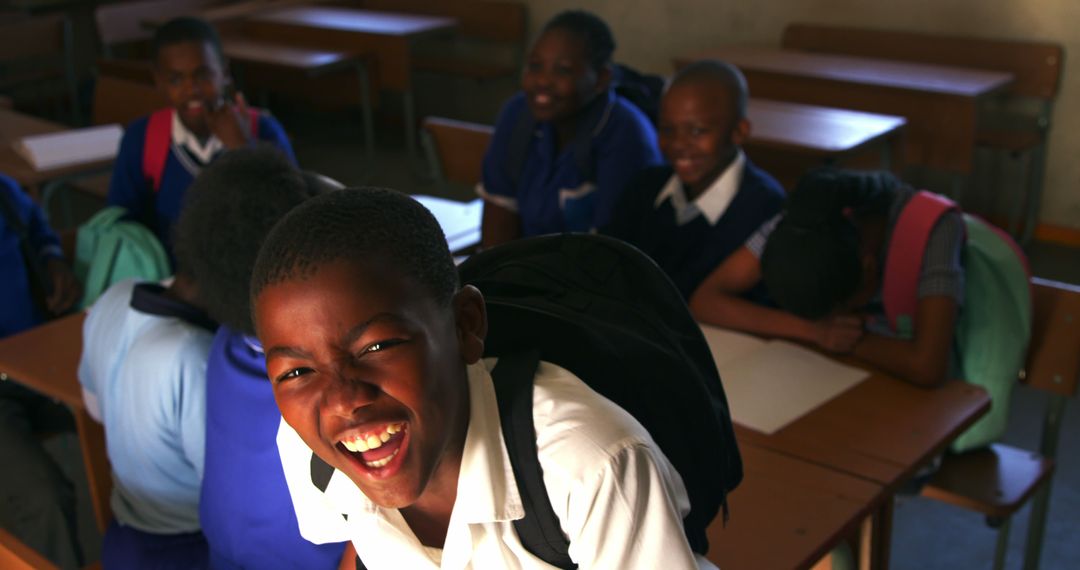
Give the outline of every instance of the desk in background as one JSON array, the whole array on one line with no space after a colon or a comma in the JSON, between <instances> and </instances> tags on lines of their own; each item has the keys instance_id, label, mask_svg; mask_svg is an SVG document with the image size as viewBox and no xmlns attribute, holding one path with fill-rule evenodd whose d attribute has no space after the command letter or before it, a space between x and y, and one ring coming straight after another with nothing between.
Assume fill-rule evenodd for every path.
<instances>
[{"instance_id":1,"label":"desk in background","mask_svg":"<svg viewBox=\"0 0 1080 570\"><path fill-rule=\"evenodd\" d=\"M112 165L113 160L97 161L41 171L36 170L25 160L15 152L12 145L24 136L63 132L69 128L61 124L27 115L0 106L0 172L12 177L28 192L33 196L40 198L44 192L44 187L47 183L86 174L107 171Z\"/></svg>"},{"instance_id":2,"label":"desk in background","mask_svg":"<svg viewBox=\"0 0 1080 570\"><path fill-rule=\"evenodd\" d=\"M269 41L290 43L295 45L372 56L374 60L373 85L399 92L403 98L403 115L406 143L410 159L416 158L416 124L412 86L412 46L415 41L429 36L452 32L457 26L456 18L374 11L347 8L312 6L300 6L255 15L243 22L243 33L250 37Z\"/></svg>"},{"instance_id":3,"label":"desk in background","mask_svg":"<svg viewBox=\"0 0 1080 570\"><path fill-rule=\"evenodd\" d=\"M743 71L753 96L900 116L908 120L904 157L908 163L964 174L972 172L979 103L985 98L1004 90L1014 79L1010 73L837 55L829 55L776 49L725 46L675 58L676 68L700 59L717 59L736 65Z\"/></svg>"}]
</instances>

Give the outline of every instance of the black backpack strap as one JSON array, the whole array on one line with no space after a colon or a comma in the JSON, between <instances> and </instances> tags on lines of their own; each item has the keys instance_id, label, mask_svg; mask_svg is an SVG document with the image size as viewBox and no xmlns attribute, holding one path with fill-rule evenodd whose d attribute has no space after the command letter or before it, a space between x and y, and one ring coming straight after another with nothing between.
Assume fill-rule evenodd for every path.
<instances>
[{"instance_id":1,"label":"black backpack strap","mask_svg":"<svg viewBox=\"0 0 1080 570\"><path fill-rule=\"evenodd\" d=\"M539 462L533 414L533 380L540 360L538 351L529 351L501 356L492 373L498 404L502 430L514 475L525 512L524 518L514 521L514 528L525 549L547 563L563 569L577 569L576 565L568 555L569 543L560 526L558 518L553 509L544 483L542 470Z\"/></svg>"},{"instance_id":2,"label":"black backpack strap","mask_svg":"<svg viewBox=\"0 0 1080 570\"><path fill-rule=\"evenodd\" d=\"M516 189L519 184L529 145L536 129L536 124L527 107L520 115L513 128L507 147L506 161L503 166L506 174Z\"/></svg>"}]
</instances>

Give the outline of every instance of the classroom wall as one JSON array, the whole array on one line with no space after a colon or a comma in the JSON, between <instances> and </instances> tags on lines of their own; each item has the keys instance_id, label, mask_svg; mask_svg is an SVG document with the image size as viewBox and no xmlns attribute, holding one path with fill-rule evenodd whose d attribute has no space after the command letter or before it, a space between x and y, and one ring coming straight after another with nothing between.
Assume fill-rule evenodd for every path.
<instances>
[{"instance_id":1,"label":"classroom wall","mask_svg":"<svg viewBox=\"0 0 1080 570\"><path fill-rule=\"evenodd\" d=\"M710 47L724 41L778 45L783 28L790 22L801 21L1004 38L1031 39L1062 43L1066 52L1063 85L1055 107L1040 222L1080 230L1080 70L1080 1L1076 0L868 0L755 0L751 2L706 0L523 0L529 7L533 34L553 15L564 8L580 7L596 12L611 24L619 44L618 60L652 72L671 73L670 56Z\"/></svg>"}]
</instances>

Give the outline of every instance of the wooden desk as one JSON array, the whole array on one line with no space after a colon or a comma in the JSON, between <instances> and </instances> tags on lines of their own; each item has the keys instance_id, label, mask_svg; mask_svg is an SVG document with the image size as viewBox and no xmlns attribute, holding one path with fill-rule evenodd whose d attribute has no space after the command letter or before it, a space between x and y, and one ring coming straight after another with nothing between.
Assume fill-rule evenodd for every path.
<instances>
[{"instance_id":1,"label":"wooden desk","mask_svg":"<svg viewBox=\"0 0 1080 570\"><path fill-rule=\"evenodd\" d=\"M1006 88L1013 80L1013 74L963 68L784 50L726 46L676 58L675 63L678 68L698 59L718 59L737 65L746 76L753 96L902 116L908 120L905 156L910 163L961 173L970 173L973 165L978 104L980 100Z\"/></svg>"},{"instance_id":2,"label":"wooden desk","mask_svg":"<svg viewBox=\"0 0 1080 570\"><path fill-rule=\"evenodd\" d=\"M226 35L222 40L222 51L230 61L271 69L301 74L308 77L313 77L336 71L351 71L356 73L359 86L365 145L365 155L370 164L374 150L374 134L372 115L369 76L366 59L346 52L298 47L280 43Z\"/></svg>"},{"instance_id":3,"label":"wooden desk","mask_svg":"<svg viewBox=\"0 0 1080 570\"><path fill-rule=\"evenodd\" d=\"M812 167L828 164L839 164L893 170L902 152L901 143L906 120L902 117L757 98L750 98L747 112L752 125L750 136L743 148L755 163L777 178L787 188L792 190L801 174Z\"/></svg>"},{"instance_id":4,"label":"wooden desk","mask_svg":"<svg viewBox=\"0 0 1080 570\"><path fill-rule=\"evenodd\" d=\"M909 481L917 470L946 448L952 440L989 410L990 398L984 390L955 379L936 389L920 388L875 372L871 377L774 433L769 435L736 425L736 437L744 447L761 447L832 470L880 485L888 498ZM863 532L863 567L888 568L893 503L889 500L881 503Z\"/></svg>"},{"instance_id":5,"label":"wooden desk","mask_svg":"<svg viewBox=\"0 0 1080 570\"><path fill-rule=\"evenodd\" d=\"M880 485L740 441L744 470L744 480L729 497L730 519L725 527L720 515L707 530L710 547L707 557L723 569L759 568L792 569L809 568L846 538L853 535L879 505L888 499Z\"/></svg>"},{"instance_id":6,"label":"wooden desk","mask_svg":"<svg viewBox=\"0 0 1080 570\"><path fill-rule=\"evenodd\" d=\"M84 406L77 370L82 348L82 327L86 313L80 312L41 325L24 332L0 340L0 380L17 382L65 404L74 414L91 496L99 529L103 533L111 517L110 498L112 483L103 427L90 417Z\"/></svg>"},{"instance_id":7,"label":"wooden desk","mask_svg":"<svg viewBox=\"0 0 1080 570\"><path fill-rule=\"evenodd\" d=\"M42 185L50 181L87 173L107 170L113 161L109 160L86 163L42 171L35 170L31 165L15 152L12 146L17 140L25 136L61 132L69 128L61 124L27 115L0 106L0 172L12 177L32 195L39 197Z\"/></svg>"},{"instance_id":8,"label":"wooden desk","mask_svg":"<svg viewBox=\"0 0 1080 570\"><path fill-rule=\"evenodd\" d=\"M257 15L245 21L244 33L252 37L302 46L361 54L370 54L375 58L374 85L401 92L404 99L404 116L406 141L410 159L416 156L416 128L411 78L413 42L424 37L450 32L457 27L456 19L448 17L373 11L338 7L302 6Z\"/></svg>"}]
</instances>

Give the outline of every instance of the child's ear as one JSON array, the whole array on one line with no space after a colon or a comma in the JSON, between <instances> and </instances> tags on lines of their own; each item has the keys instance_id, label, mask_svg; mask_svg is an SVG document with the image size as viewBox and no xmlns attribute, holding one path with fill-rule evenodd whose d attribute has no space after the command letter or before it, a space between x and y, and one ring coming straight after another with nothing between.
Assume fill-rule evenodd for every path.
<instances>
[{"instance_id":1,"label":"child's ear","mask_svg":"<svg viewBox=\"0 0 1080 570\"><path fill-rule=\"evenodd\" d=\"M478 289L470 285L464 285L455 295L452 301L459 344L459 350L466 364L472 364L476 362L483 356L484 342L487 332L487 326L486 307L482 295Z\"/></svg>"},{"instance_id":2,"label":"child's ear","mask_svg":"<svg viewBox=\"0 0 1080 570\"><path fill-rule=\"evenodd\" d=\"M731 138L733 145L741 146L748 140L752 130L750 121L744 117L736 122L732 131Z\"/></svg>"}]
</instances>

